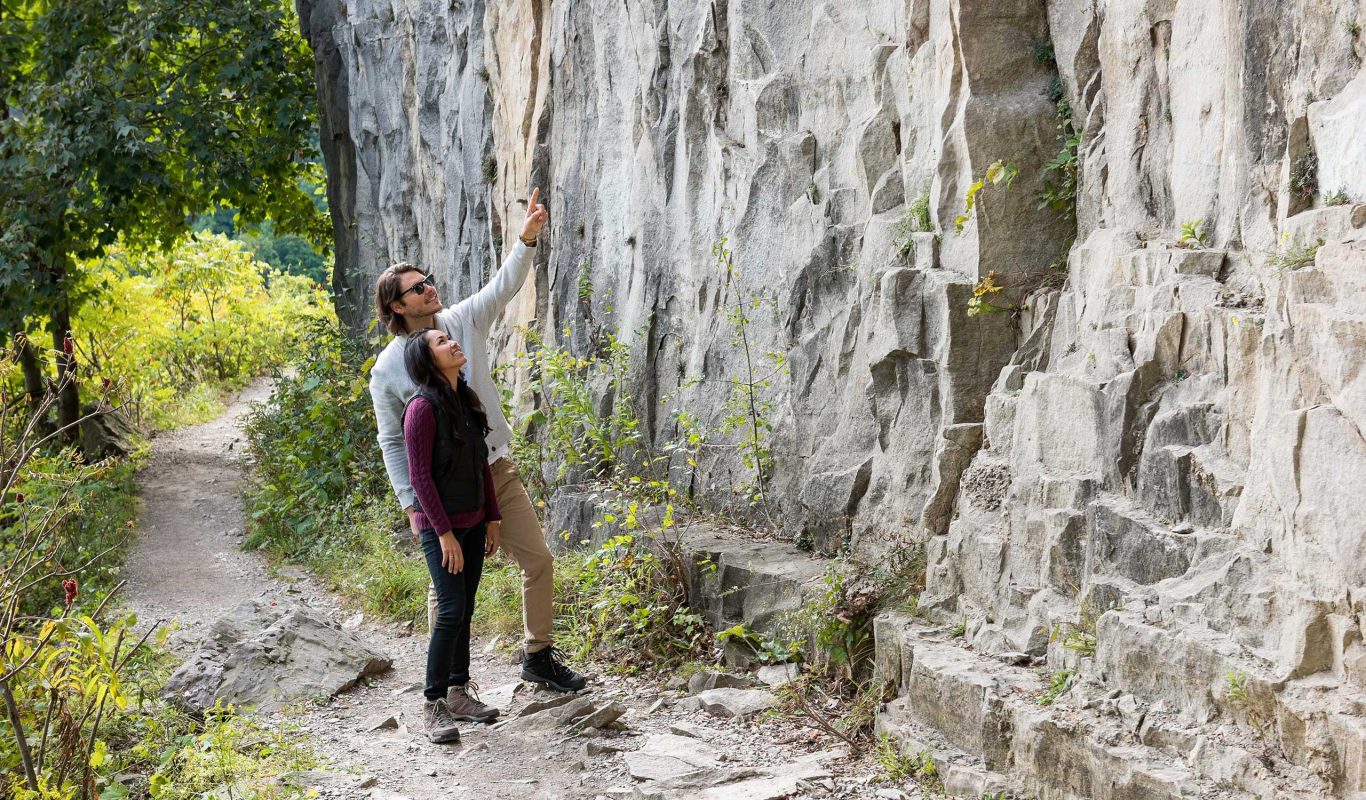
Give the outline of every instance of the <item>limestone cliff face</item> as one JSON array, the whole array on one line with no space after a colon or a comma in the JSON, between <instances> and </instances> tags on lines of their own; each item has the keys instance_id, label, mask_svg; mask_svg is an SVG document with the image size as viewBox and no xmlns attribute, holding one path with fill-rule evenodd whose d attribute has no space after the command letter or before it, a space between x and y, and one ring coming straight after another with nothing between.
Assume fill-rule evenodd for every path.
<instances>
[{"instance_id":1,"label":"limestone cliff face","mask_svg":"<svg viewBox=\"0 0 1366 800\"><path fill-rule=\"evenodd\" d=\"M747 332L759 349L783 352L790 368L774 382L774 494L790 534L871 553L924 546L930 560L922 606L938 622L964 620L976 653L1027 653L1133 701L1137 722L1118 712L1094 723L1104 739L1096 743L1003 688L1016 678L987 668L966 684L982 713L967 732L921 708L910 720L974 768L1052 797L1318 792L1339 797L1366 790L1366 527L1357 503L1366 473L1366 399L1358 373L1366 326L1366 81L1361 3L1342 0L900 0L465 2L299 0L318 69L338 250L339 307L354 326L366 323L365 288L387 262L411 259L434 267L449 298L480 284L515 231L530 184L545 189L553 222L534 279L506 316L499 343L511 353L525 323L584 352L607 330L632 342L632 389L652 439L669 439L673 423L657 402L668 395L713 425L723 415L724 382L744 369L728 312L741 297L761 300ZM898 674L911 707L951 695L958 656L904 646ZM1059 127L1059 96L1070 106L1078 171L1075 218L1039 201L1061 178L1049 168L1071 131ZM1024 312L967 315L974 287L991 272L1006 291L983 299ZM701 481L726 484L744 469L732 452L707 461ZM1257 745L1180 728L1192 722L1257 733ZM735 252L735 284L712 253L723 236ZM971 191L997 161L1017 176ZM1062 646L1067 631L1095 638L1095 652ZM907 223L924 204L932 230Z\"/></svg>"}]
</instances>

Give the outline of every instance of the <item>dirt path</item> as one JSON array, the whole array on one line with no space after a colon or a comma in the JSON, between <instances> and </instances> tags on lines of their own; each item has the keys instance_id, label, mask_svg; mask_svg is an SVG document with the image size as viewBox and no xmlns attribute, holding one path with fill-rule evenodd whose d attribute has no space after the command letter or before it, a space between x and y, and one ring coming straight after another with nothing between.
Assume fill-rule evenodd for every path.
<instances>
[{"instance_id":1,"label":"dirt path","mask_svg":"<svg viewBox=\"0 0 1366 800\"><path fill-rule=\"evenodd\" d=\"M626 709L621 730L590 730L586 736L562 727L517 731L519 723L499 726L467 725L459 745L432 746L421 733L421 687L427 640L394 626L365 621L294 568L274 576L262 558L239 550L244 521L240 492L244 443L239 425L252 402L266 399L269 385L259 382L242 393L217 420L156 439L151 463L141 474L143 493L142 537L122 572L128 583L124 601L145 620L174 619L180 627L173 644L182 649L194 646L212 622L245 600L258 597L302 603L354 630L372 646L394 659L393 669L380 678L292 717L324 760L357 777L326 776L313 786L322 797L386 800L442 800L472 792L483 798L567 800L635 797L640 784L629 774L625 754L653 740L716 756L717 769L772 774L835 747L835 741L779 719L748 722L721 719L689 707L682 692L654 680L595 676L585 694L598 702L619 701ZM910 788L905 795L870 782L874 769L867 760L847 761L837 755L821 757L819 768L800 767L810 774L798 791L781 794L745 791L714 796L843 798L919 796ZM493 647L476 642L472 671L488 702L503 708L505 720L552 695L518 682L518 667Z\"/></svg>"}]
</instances>

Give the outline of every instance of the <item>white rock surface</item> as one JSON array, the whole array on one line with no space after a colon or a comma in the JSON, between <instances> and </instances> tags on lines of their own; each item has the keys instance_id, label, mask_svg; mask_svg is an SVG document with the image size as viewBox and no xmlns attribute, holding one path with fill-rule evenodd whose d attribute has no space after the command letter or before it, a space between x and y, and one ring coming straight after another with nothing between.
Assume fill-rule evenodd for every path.
<instances>
[{"instance_id":1,"label":"white rock surface","mask_svg":"<svg viewBox=\"0 0 1366 800\"><path fill-rule=\"evenodd\" d=\"M303 0L306 27L317 51L343 316L363 329L369 280L389 261L416 260L434 267L448 301L483 283L522 214L514 202L532 183L547 187L552 229L536 252L537 273L509 309L494 343L506 357L523 343L513 326L535 320L542 334L583 355L610 330L633 346L626 392L645 410L666 396L715 429L727 399L713 388L741 368L726 314L739 297L766 298L748 333L787 359L771 390L774 467L770 496L787 533L831 552L846 542L873 564L927 556L919 621L882 620L878 660L920 722L886 718L887 730L911 738L922 724L966 754L945 777L972 791L1007 784L1033 794L1229 792L1265 796L1342 796L1365 791L1366 546L1356 500L1366 468L1366 396L1357 366L1366 358L1366 240L1357 204L1366 201L1359 4L1350 0L1211 0L1204 2L808 0L771 4L601 0L543 5ZM1031 699L1048 677L990 656L1019 653L1080 677L1068 696L1131 696L1134 708L1090 706L1092 739ZM1038 206L1063 142L1055 123L1054 70L1077 134L1076 223ZM718 617L740 596L746 608L802 607L801 597L775 598L737 563L715 579L744 592L698 598ZM967 316L974 283L993 270L1020 312ZM703 465L697 486L730 486L743 467L735 447ZM965 215L966 191L998 159L1019 167L1012 187L988 184ZM976 661L947 658L935 637L961 624ZM901 236L896 226L921 195L935 231ZM724 235L735 249L738 283L729 286L711 251ZM641 435L658 445L674 434L664 409L644 416ZM1231 743L1264 735L1271 767ZM938 696L962 703L960 719L930 713ZM1177 246L1183 224L1203 231L1205 242ZM1184 732L1217 723L1234 732L1199 738ZM1138 730L1123 723L1140 706L1150 710Z\"/></svg>"}]
</instances>

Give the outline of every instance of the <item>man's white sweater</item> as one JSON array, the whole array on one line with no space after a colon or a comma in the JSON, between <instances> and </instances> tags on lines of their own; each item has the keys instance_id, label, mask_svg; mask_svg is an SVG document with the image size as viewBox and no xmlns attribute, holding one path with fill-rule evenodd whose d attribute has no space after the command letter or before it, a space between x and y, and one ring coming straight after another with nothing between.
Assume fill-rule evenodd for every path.
<instances>
[{"instance_id":1,"label":"man's white sweater","mask_svg":"<svg viewBox=\"0 0 1366 800\"><path fill-rule=\"evenodd\" d=\"M488 339L492 323L524 284L531 262L528 248L518 240L493 279L479 291L455 305L444 309L435 316L436 325L461 346L467 358L463 373L485 409L490 430L486 437L490 464L507 454L512 436L511 428L502 411L499 392L492 379L488 347ZM397 336L390 341L377 357L371 371L370 390L378 425L378 438L389 480L400 503L405 509L414 505L416 496L410 482L402 426L403 412L407 402L418 390L407 374L403 359L404 336Z\"/></svg>"}]
</instances>

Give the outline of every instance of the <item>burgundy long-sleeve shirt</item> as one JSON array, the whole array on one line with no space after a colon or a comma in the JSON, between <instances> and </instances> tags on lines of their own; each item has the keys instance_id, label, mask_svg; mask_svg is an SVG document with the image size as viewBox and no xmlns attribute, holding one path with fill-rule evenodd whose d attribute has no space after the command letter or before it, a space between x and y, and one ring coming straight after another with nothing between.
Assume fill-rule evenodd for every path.
<instances>
[{"instance_id":1,"label":"burgundy long-sleeve shirt","mask_svg":"<svg viewBox=\"0 0 1366 800\"><path fill-rule=\"evenodd\" d=\"M445 511L432 474L432 453L436 430L435 409L423 396L413 398L404 419L403 428L411 484L417 496L421 511L415 512L415 520L419 530L431 528L439 535L453 530L473 527L481 522L501 520L491 468L487 462L483 463L485 501L482 508L470 512L448 515Z\"/></svg>"}]
</instances>

